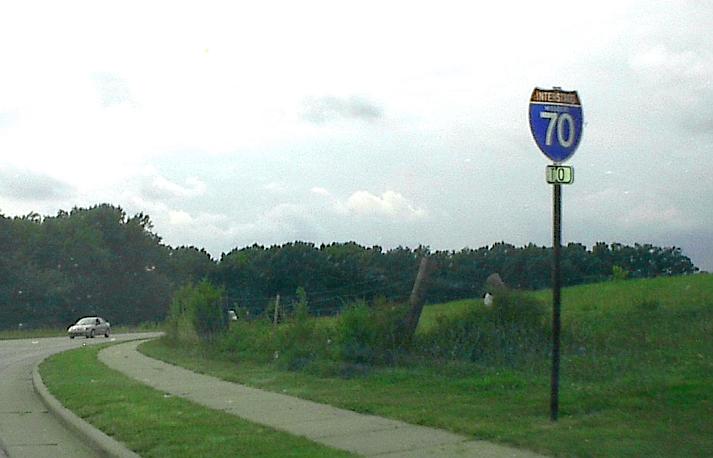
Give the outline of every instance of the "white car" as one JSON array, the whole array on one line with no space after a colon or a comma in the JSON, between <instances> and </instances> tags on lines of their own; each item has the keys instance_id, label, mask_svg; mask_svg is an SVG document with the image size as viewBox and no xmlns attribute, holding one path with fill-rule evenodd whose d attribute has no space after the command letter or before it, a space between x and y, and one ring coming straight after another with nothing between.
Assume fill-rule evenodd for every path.
<instances>
[{"instance_id":1,"label":"white car","mask_svg":"<svg viewBox=\"0 0 713 458\"><path fill-rule=\"evenodd\" d=\"M84 336L87 338L93 338L97 335L103 335L108 338L110 334L110 323L99 317L86 317L80 319L73 325L68 328L68 334L71 339L77 336Z\"/></svg>"}]
</instances>

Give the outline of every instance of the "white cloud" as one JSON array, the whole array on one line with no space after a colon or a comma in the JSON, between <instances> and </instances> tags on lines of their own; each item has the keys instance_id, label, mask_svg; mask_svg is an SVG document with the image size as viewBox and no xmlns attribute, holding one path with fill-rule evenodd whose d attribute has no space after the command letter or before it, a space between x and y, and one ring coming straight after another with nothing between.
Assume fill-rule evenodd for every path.
<instances>
[{"instance_id":1,"label":"white cloud","mask_svg":"<svg viewBox=\"0 0 713 458\"><path fill-rule=\"evenodd\" d=\"M322 187L312 187L310 191L315 194L326 197L331 197L331 196L330 192L326 189Z\"/></svg>"},{"instance_id":2,"label":"white cloud","mask_svg":"<svg viewBox=\"0 0 713 458\"><path fill-rule=\"evenodd\" d=\"M653 202L641 202L632 209L623 219L624 227L648 230L651 232L659 232L674 231L684 229L690 229L690 221L678 208L671 206L663 206L659 203Z\"/></svg>"},{"instance_id":3,"label":"white cloud","mask_svg":"<svg viewBox=\"0 0 713 458\"><path fill-rule=\"evenodd\" d=\"M325 235L319 216L308 207L301 205L286 203L280 203L261 214L253 221L243 222L233 221L227 233L231 240L232 247L249 245L258 241L263 244L282 243L297 240L309 241L323 239Z\"/></svg>"},{"instance_id":4,"label":"white cloud","mask_svg":"<svg viewBox=\"0 0 713 458\"><path fill-rule=\"evenodd\" d=\"M419 218L426 216L426 210L416 207L401 194L390 190L385 191L380 197L363 190L354 193L348 198L345 206L351 212L356 215Z\"/></svg>"},{"instance_id":5,"label":"white cloud","mask_svg":"<svg viewBox=\"0 0 713 458\"><path fill-rule=\"evenodd\" d=\"M308 121L319 124L333 121L348 120L375 121L383 117L383 111L381 107L363 97L355 96L346 97L326 96L322 97L312 97L308 98L303 101L303 107L302 118Z\"/></svg>"},{"instance_id":6,"label":"white cloud","mask_svg":"<svg viewBox=\"0 0 713 458\"><path fill-rule=\"evenodd\" d=\"M710 75L713 70L713 54L709 52L702 53L697 50L686 49L677 51L672 50L663 45L656 45L631 57L630 64L645 80L656 85L661 85L662 83L685 82L699 86L711 88L713 84L710 79Z\"/></svg>"},{"instance_id":7,"label":"white cloud","mask_svg":"<svg viewBox=\"0 0 713 458\"><path fill-rule=\"evenodd\" d=\"M204 248L214 256L220 255L221 251L226 251L234 243L233 228L234 224L229 216L224 214L206 212L198 210L192 211L185 208L177 208L166 202L145 199L139 195L127 195L123 197L126 201L125 207L127 213L142 212L149 215L154 226L154 230L161 236L164 242L172 246L191 245Z\"/></svg>"},{"instance_id":8,"label":"white cloud","mask_svg":"<svg viewBox=\"0 0 713 458\"><path fill-rule=\"evenodd\" d=\"M288 190L287 186L283 183L281 182L273 181L263 186L263 190L264 189L272 193L279 194L283 194L287 192Z\"/></svg>"},{"instance_id":9,"label":"white cloud","mask_svg":"<svg viewBox=\"0 0 713 458\"><path fill-rule=\"evenodd\" d=\"M326 200L332 213L342 216L375 217L387 217L391 219L401 218L406 219L416 219L425 217L428 213L423 208L417 207L400 193L388 190L378 196L364 190L355 191L344 201L338 198L325 188L321 187L312 187L310 192Z\"/></svg>"},{"instance_id":10,"label":"white cloud","mask_svg":"<svg viewBox=\"0 0 713 458\"><path fill-rule=\"evenodd\" d=\"M203 181L194 177L190 177L185 180L185 186L176 183L159 175L153 177L150 183L144 184L142 191L144 195L150 198L157 199L184 198L196 197L205 194L207 187Z\"/></svg>"},{"instance_id":11,"label":"white cloud","mask_svg":"<svg viewBox=\"0 0 713 458\"><path fill-rule=\"evenodd\" d=\"M169 223L173 225L187 225L192 223L195 221L190 214L184 211L178 210L169 210L168 215Z\"/></svg>"}]
</instances>

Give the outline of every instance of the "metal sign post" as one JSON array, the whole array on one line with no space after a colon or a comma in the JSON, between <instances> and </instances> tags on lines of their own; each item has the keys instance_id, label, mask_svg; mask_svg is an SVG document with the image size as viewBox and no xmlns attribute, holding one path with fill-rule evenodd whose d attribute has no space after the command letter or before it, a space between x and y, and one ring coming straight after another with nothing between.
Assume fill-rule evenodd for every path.
<instances>
[{"instance_id":1,"label":"metal sign post","mask_svg":"<svg viewBox=\"0 0 713 458\"><path fill-rule=\"evenodd\" d=\"M552 335L552 360L551 383L550 408L550 419L557 422L559 409L559 379L560 359L561 299L561 197L561 184L553 184L553 265L552 274L553 296Z\"/></svg>"},{"instance_id":2,"label":"metal sign post","mask_svg":"<svg viewBox=\"0 0 713 458\"><path fill-rule=\"evenodd\" d=\"M574 171L572 167L560 165L573 155L580 141L583 123L582 106L576 91L563 91L559 86L549 90L535 88L531 96L529 108L529 117L531 132L540 150L555 163L546 167L546 182L553 185L553 254L552 277L553 301L552 329L552 362L550 408L550 419L557 422L559 414L560 333L561 327L561 232L562 193L561 185L574 183Z\"/></svg>"}]
</instances>

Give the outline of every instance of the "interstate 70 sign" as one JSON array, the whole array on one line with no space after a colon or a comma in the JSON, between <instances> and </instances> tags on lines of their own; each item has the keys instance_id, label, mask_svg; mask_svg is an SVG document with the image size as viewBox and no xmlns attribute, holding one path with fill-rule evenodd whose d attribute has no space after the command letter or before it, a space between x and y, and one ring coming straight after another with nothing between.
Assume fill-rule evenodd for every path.
<instances>
[{"instance_id":1,"label":"interstate 70 sign","mask_svg":"<svg viewBox=\"0 0 713 458\"><path fill-rule=\"evenodd\" d=\"M556 87L550 90L535 88L531 96L529 107L529 119L531 131L536 142L541 151L556 164L560 164L570 158L574 153L581 138L583 122L582 108L580 100L576 91L564 91L560 88Z\"/></svg>"}]
</instances>

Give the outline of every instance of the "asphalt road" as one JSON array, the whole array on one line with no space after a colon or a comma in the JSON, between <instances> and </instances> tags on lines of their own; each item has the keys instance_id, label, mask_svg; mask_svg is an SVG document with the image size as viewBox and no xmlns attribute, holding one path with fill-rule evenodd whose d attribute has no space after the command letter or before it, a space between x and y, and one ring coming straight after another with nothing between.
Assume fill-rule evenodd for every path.
<instances>
[{"instance_id":1,"label":"asphalt road","mask_svg":"<svg viewBox=\"0 0 713 458\"><path fill-rule=\"evenodd\" d=\"M63 457L96 457L97 453L93 450L71 431L65 428L54 416L50 414L34 390L32 383L32 369L38 362L55 353L89 344L99 344L111 340L130 340L142 337L152 337L156 334L123 334L111 336L110 340L102 337L92 339L78 338L71 340L67 337L11 340L0 340L0 458L29 457L35 458L44 457L58 458Z\"/></svg>"}]
</instances>

